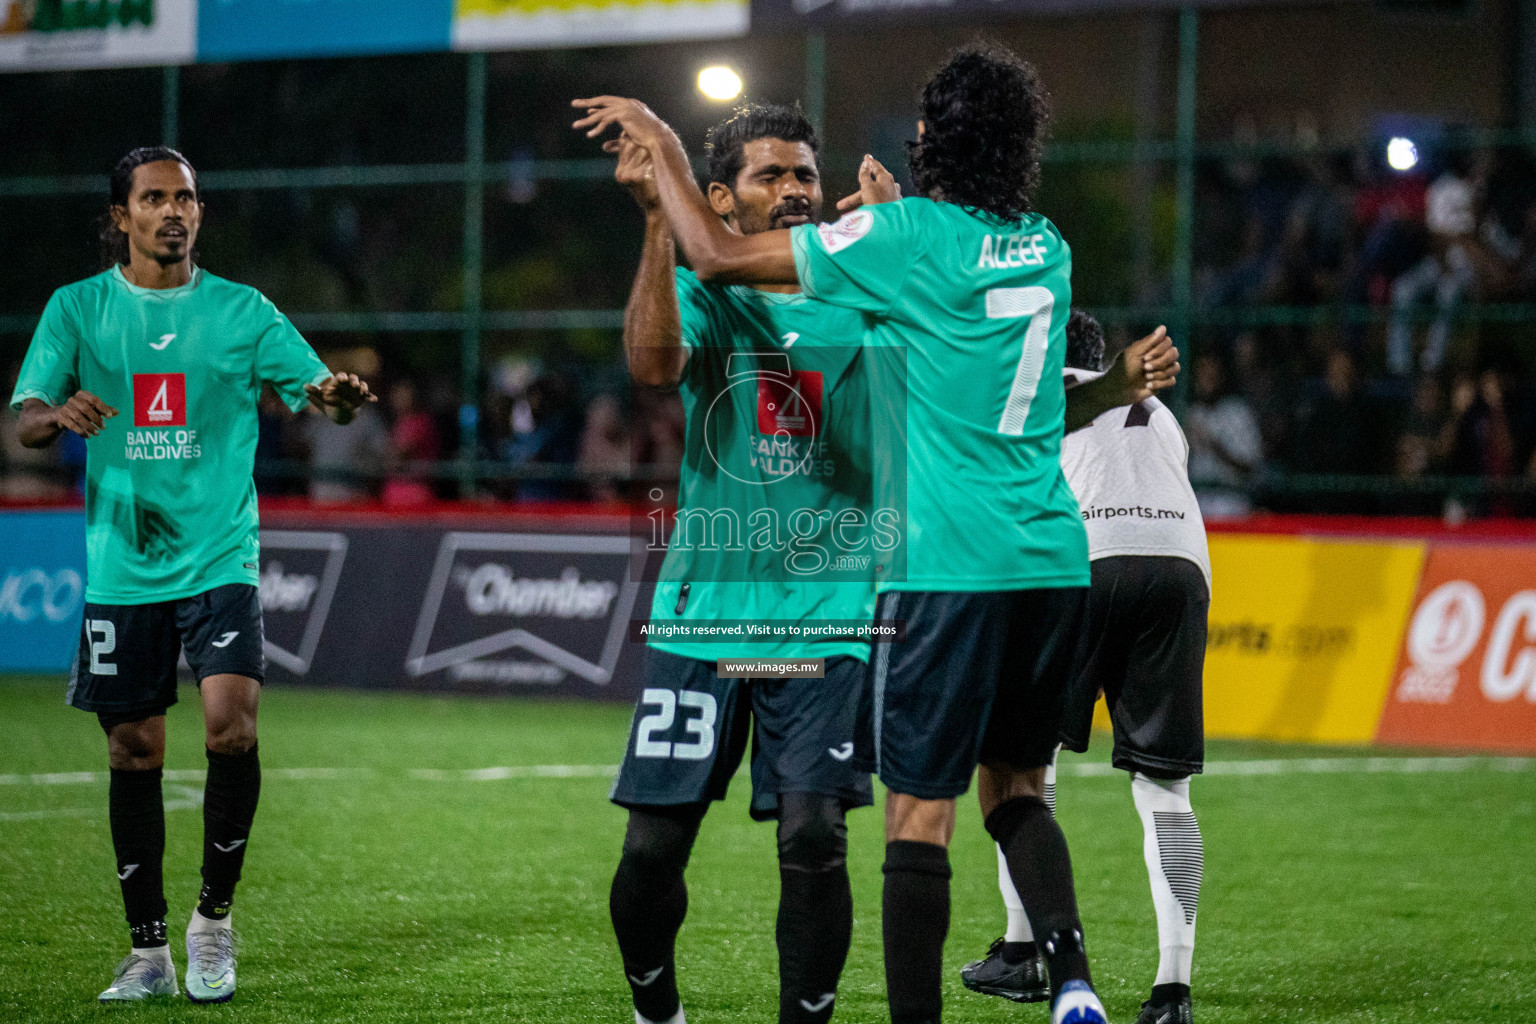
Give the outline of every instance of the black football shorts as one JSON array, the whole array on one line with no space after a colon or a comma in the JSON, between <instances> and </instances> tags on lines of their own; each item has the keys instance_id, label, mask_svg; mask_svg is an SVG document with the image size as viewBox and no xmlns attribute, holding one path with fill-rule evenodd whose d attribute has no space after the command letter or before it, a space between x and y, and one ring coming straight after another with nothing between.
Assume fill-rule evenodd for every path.
<instances>
[{"instance_id":1,"label":"black football shorts","mask_svg":"<svg viewBox=\"0 0 1536 1024\"><path fill-rule=\"evenodd\" d=\"M1083 671L1074 682L1063 719L1062 738L1067 749L1087 750L1094 706L1101 691L1104 695L1113 727L1113 766L1159 778L1179 778L1202 771L1204 755L1203 710L1203 673L1210 593L1202 568L1186 558L1171 556L1115 556L1093 560L1089 603L1088 648Z\"/></svg>"},{"instance_id":2,"label":"black football shorts","mask_svg":"<svg viewBox=\"0 0 1536 1024\"><path fill-rule=\"evenodd\" d=\"M258 588L247 584L227 584L181 600L132 605L85 604L80 645L66 699L68 705L99 714L105 727L162 714L177 701L177 669L183 647L197 683L210 676L229 673L264 681L263 624Z\"/></svg>"},{"instance_id":3,"label":"black football shorts","mask_svg":"<svg viewBox=\"0 0 1536 1024\"><path fill-rule=\"evenodd\" d=\"M865 691L864 731L857 745L860 761L872 768L892 791L926 799L949 799L965 793L978 763L994 763L1026 770L1049 764L1058 741L1063 700L1080 663L1082 629L1087 603L1087 587L987 592L936 592L892 591L879 595L875 619L905 621L905 640L875 645Z\"/></svg>"},{"instance_id":4,"label":"black football shorts","mask_svg":"<svg viewBox=\"0 0 1536 1024\"><path fill-rule=\"evenodd\" d=\"M645 651L644 688L633 719L627 749L610 798L623 807L671 807L723 799L751 740L752 816L759 820L777 818L779 793L808 792L836 797L849 808L873 803L871 776L854 765L854 744L865 663L848 656L827 658L824 679L716 679L716 664L649 648Z\"/></svg>"}]
</instances>

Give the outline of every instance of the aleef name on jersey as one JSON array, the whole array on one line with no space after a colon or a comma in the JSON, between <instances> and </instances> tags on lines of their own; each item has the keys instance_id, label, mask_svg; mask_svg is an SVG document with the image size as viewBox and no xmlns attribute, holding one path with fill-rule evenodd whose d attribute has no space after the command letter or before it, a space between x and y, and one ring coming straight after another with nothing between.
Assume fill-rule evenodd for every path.
<instances>
[{"instance_id":1,"label":"aleef name on jersey","mask_svg":"<svg viewBox=\"0 0 1536 1024\"><path fill-rule=\"evenodd\" d=\"M1040 244L1046 237L1042 232L1029 234L984 235L976 269L997 269L1009 267L1044 266L1047 249Z\"/></svg>"}]
</instances>

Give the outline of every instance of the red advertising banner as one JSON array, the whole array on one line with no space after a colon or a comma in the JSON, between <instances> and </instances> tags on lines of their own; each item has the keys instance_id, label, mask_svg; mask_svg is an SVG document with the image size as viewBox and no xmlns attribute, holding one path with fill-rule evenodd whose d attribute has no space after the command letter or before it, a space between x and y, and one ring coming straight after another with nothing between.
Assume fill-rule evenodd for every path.
<instances>
[{"instance_id":1,"label":"red advertising banner","mask_svg":"<svg viewBox=\"0 0 1536 1024\"><path fill-rule=\"evenodd\" d=\"M1407 630L1376 737L1378 743L1472 748L1516 752L1536 752L1536 545L1470 545L1433 543L1424 565Z\"/></svg>"}]
</instances>

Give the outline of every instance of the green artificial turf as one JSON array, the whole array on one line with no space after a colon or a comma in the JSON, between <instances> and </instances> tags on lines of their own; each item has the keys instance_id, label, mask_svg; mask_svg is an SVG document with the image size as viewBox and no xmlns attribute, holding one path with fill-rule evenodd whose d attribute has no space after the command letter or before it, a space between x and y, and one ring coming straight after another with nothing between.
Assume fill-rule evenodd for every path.
<instances>
[{"instance_id":1,"label":"green artificial turf","mask_svg":"<svg viewBox=\"0 0 1536 1024\"><path fill-rule=\"evenodd\" d=\"M93 1001L127 946L106 818L105 743L93 717L62 707L62 682L0 678L0 1022L239 1020L249 1022L631 1021L632 1017L607 917L607 891L625 819L608 801L605 773L472 778L464 770L558 765L599 768L617 763L629 719L627 707L273 688L263 698L261 752L267 778L234 917L244 939L237 998L226 1006L198 1007L181 1000L103 1009ZM1365 771L1367 752L1213 742L1212 761L1360 757L1360 770L1221 772L1196 781L1192 795L1208 845L1193 987L1201 1024L1248 1022L1532 1022L1536 1012L1536 765L1479 758L1458 771ZM774 1021L777 1004L773 926L778 886L772 827L749 821L745 775L705 823L689 873L691 903L678 954L689 1022ZM1102 738L1087 758L1067 758L1059 791L1097 983L1114 1022L1131 1022L1156 970L1156 938L1137 821L1122 773L1088 774L1108 756ZM1044 1006L1018 1006L963 991L955 974L1002 930L993 849L968 798L954 847L953 920L945 956L947 1020L1047 1022ZM167 878L175 952L197 890L201 827L195 771L204 767L196 693L188 689L170 717ZM875 809L850 816L856 931L835 1022L885 1021L879 937L881 826ZM94 772L86 781L48 781L37 773Z\"/></svg>"}]
</instances>

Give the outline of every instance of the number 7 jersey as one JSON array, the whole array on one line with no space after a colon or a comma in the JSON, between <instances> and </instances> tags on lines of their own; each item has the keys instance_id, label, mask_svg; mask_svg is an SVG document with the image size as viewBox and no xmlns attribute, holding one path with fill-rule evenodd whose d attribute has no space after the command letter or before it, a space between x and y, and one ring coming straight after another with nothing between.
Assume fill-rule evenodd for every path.
<instances>
[{"instance_id":1,"label":"number 7 jersey","mask_svg":"<svg viewBox=\"0 0 1536 1024\"><path fill-rule=\"evenodd\" d=\"M970 592L1088 585L1087 540L1075 498L1060 468L1065 401L1062 373L1070 301L1071 250L1051 223L1035 213L1008 223L953 204L910 198L857 210L834 223L792 228L795 261L802 289L814 299L865 313L864 341L879 442L903 449L874 455L876 506L906 508L905 542L877 569L879 589ZM882 409L892 422L879 425Z\"/></svg>"}]
</instances>

